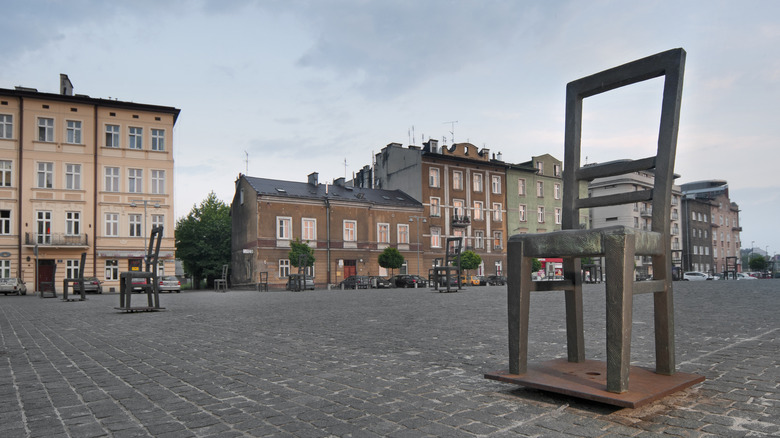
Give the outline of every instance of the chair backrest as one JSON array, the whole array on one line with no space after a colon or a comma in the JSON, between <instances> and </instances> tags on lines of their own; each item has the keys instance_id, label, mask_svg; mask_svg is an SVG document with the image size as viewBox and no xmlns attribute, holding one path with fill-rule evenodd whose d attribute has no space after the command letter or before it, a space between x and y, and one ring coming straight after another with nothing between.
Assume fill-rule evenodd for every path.
<instances>
[{"instance_id":1,"label":"chair backrest","mask_svg":"<svg viewBox=\"0 0 780 438\"><path fill-rule=\"evenodd\" d=\"M159 253L163 229L163 225L152 227L148 249L145 259L145 268L146 272L154 272L156 276L157 271L156 267L158 266ZM152 271L152 266L155 269Z\"/></svg>"},{"instance_id":2,"label":"chair backrest","mask_svg":"<svg viewBox=\"0 0 780 438\"><path fill-rule=\"evenodd\" d=\"M223 280L227 280L227 276L229 268L229 266L228 264L224 264L222 268L222 275L221 279Z\"/></svg>"},{"instance_id":3,"label":"chair backrest","mask_svg":"<svg viewBox=\"0 0 780 438\"><path fill-rule=\"evenodd\" d=\"M671 192L674 181L674 167L686 52L679 48L654 55L570 82L567 86L566 99L565 143L563 182L564 184L562 229L579 229L579 209L652 201L652 230L670 237L670 218ZM634 160L621 160L581 167L582 99L653 78L664 76L664 87L656 155L646 158ZM628 174L639 171L651 171L654 175L654 184L652 189L595 197L580 197L579 189L580 181L591 181L598 178Z\"/></svg>"},{"instance_id":4,"label":"chair backrest","mask_svg":"<svg viewBox=\"0 0 780 438\"><path fill-rule=\"evenodd\" d=\"M461 255L463 239L460 237L448 237L446 241L445 266L450 266L450 262L455 262L455 264L460 270L460 255Z\"/></svg>"},{"instance_id":5,"label":"chair backrest","mask_svg":"<svg viewBox=\"0 0 780 438\"><path fill-rule=\"evenodd\" d=\"M78 273L78 279L82 279L83 281L87 254L86 252L82 252L81 255L80 263Z\"/></svg>"}]
</instances>

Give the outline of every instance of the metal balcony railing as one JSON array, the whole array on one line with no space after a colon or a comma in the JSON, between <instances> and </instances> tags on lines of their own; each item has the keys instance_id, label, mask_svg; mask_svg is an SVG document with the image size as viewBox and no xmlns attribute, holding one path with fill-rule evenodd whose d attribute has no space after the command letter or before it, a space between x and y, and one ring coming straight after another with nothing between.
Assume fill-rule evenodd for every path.
<instances>
[{"instance_id":1,"label":"metal balcony railing","mask_svg":"<svg viewBox=\"0 0 780 438\"><path fill-rule=\"evenodd\" d=\"M86 234L69 235L62 233L33 233L27 232L25 235L25 245L53 246L89 246L88 235Z\"/></svg>"},{"instance_id":2,"label":"metal balcony railing","mask_svg":"<svg viewBox=\"0 0 780 438\"><path fill-rule=\"evenodd\" d=\"M457 215L453 215L451 221L451 225L454 227L468 227L470 224L470 217L466 215L459 216Z\"/></svg>"}]
</instances>

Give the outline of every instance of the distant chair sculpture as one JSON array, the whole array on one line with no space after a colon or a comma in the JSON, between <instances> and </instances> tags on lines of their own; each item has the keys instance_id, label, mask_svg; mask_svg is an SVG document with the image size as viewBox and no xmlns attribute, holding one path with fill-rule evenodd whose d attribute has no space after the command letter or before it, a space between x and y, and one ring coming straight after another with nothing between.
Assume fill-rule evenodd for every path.
<instances>
[{"instance_id":1,"label":"distant chair sculpture","mask_svg":"<svg viewBox=\"0 0 780 438\"><path fill-rule=\"evenodd\" d=\"M86 300L84 282L84 271L87 253L83 252L82 254L78 271L78 276L75 278L67 278L63 280L63 301L75 301L75 298L69 298L69 286L73 285L74 293L76 290L76 286L78 286L78 290L80 294L80 301Z\"/></svg>"},{"instance_id":2,"label":"distant chair sculpture","mask_svg":"<svg viewBox=\"0 0 780 438\"><path fill-rule=\"evenodd\" d=\"M257 291L268 291L268 272L263 271L258 273L259 276L257 286Z\"/></svg>"},{"instance_id":3,"label":"distant chair sculpture","mask_svg":"<svg viewBox=\"0 0 780 438\"><path fill-rule=\"evenodd\" d=\"M222 268L221 278L215 279L214 282L214 290L219 291L226 292L228 285L228 278L229 264L224 264Z\"/></svg>"},{"instance_id":4,"label":"distant chair sculpture","mask_svg":"<svg viewBox=\"0 0 780 438\"><path fill-rule=\"evenodd\" d=\"M120 305L115 309L129 312L138 311L148 311L165 310L160 306L159 297L159 291L157 277L157 271L159 255L163 226L154 226L150 236L149 246L144 258L145 266L145 271L134 271L122 272L120 275ZM147 295L147 306L143 306L131 307L131 298L134 289L138 287L142 288ZM134 284L133 279L144 279L144 284Z\"/></svg>"},{"instance_id":5,"label":"distant chair sculpture","mask_svg":"<svg viewBox=\"0 0 780 438\"><path fill-rule=\"evenodd\" d=\"M508 297L509 371L487 374L489 378L623 406L634 407L702 381L702 377L675 372L675 357L671 255L670 209L685 57L685 50L674 49L571 82L567 85L562 230L550 233L515 235L508 240ZM582 102L584 98L660 76L665 76L660 126L656 155L644 159L614 161L581 167ZM564 290L565 299L568 360L553 360L531 368L527 366L529 323L530 291ZM594 381L603 382L604 364L599 361L586 361L584 347L581 261L582 257L605 257L606 309L606 390ZM650 293L654 294L655 373L630 366L633 294ZM646 231L626 226L614 226L598 229L580 229L578 209L644 202L652 201L652 228ZM595 197L579 197L579 182L629 173L648 170L654 174L653 189ZM564 281L531 281L532 259L540 257L563 257ZM634 256L652 256L653 280L634 283ZM637 375L634 387L629 386L629 370Z\"/></svg>"},{"instance_id":6,"label":"distant chair sculpture","mask_svg":"<svg viewBox=\"0 0 780 438\"><path fill-rule=\"evenodd\" d=\"M453 292L452 284L453 272L458 291L461 289L460 275L461 273L461 256L463 239L460 237L450 237L446 239L444 266L438 266L433 268L434 289L443 292ZM445 282L446 288L439 290L440 284L443 278Z\"/></svg>"}]
</instances>

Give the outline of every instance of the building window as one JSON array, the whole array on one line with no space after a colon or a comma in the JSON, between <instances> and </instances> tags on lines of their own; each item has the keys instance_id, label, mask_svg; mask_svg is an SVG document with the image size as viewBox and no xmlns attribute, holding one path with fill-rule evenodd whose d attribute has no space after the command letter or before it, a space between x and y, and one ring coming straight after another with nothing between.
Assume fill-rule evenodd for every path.
<instances>
[{"instance_id":1,"label":"building window","mask_svg":"<svg viewBox=\"0 0 780 438\"><path fill-rule=\"evenodd\" d=\"M164 215L158 214L152 214L151 217L151 224L153 228L156 227L162 227L162 233L160 237L165 237L164 234Z\"/></svg>"},{"instance_id":2,"label":"building window","mask_svg":"<svg viewBox=\"0 0 780 438\"><path fill-rule=\"evenodd\" d=\"M66 120L66 142L72 144L82 144L82 122L80 121Z\"/></svg>"},{"instance_id":3,"label":"building window","mask_svg":"<svg viewBox=\"0 0 780 438\"><path fill-rule=\"evenodd\" d=\"M292 229L292 217L277 217L277 239L282 240L292 240L291 228Z\"/></svg>"},{"instance_id":4,"label":"building window","mask_svg":"<svg viewBox=\"0 0 780 438\"><path fill-rule=\"evenodd\" d=\"M524 205L520 204L518 208L519 216L519 221L524 222L527 220L526 217L526 205Z\"/></svg>"},{"instance_id":5,"label":"building window","mask_svg":"<svg viewBox=\"0 0 780 438\"><path fill-rule=\"evenodd\" d=\"M502 221L502 204L500 203L493 203L493 221L500 222Z\"/></svg>"},{"instance_id":6,"label":"building window","mask_svg":"<svg viewBox=\"0 0 780 438\"><path fill-rule=\"evenodd\" d=\"M555 224L556 224L560 225L562 221L561 220L561 216L562 216L561 212L561 208L555 208L554 210L555 220Z\"/></svg>"},{"instance_id":7,"label":"building window","mask_svg":"<svg viewBox=\"0 0 780 438\"><path fill-rule=\"evenodd\" d=\"M0 114L0 138L9 139L13 138L13 115Z\"/></svg>"},{"instance_id":8,"label":"building window","mask_svg":"<svg viewBox=\"0 0 780 438\"><path fill-rule=\"evenodd\" d=\"M12 162L9 160L0 160L0 186L5 187L12 187Z\"/></svg>"},{"instance_id":9,"label":"building window","mask_svg":"<svg viewBox=\"0 0 780 438\"><path fill-rule=\"evenodd\" d=\"M356 232L357 222L352 220L343 220L343 240L347 242L356 242Z\"/></svg>"},{"instance_id":10,"label":"building window","mask_svg":"<svg viewBox=\"0 0 780 438\"><path fill-rule=\"evenodd\" d=\"M460 200L453 200L453 215L458 218L460 218L465 216L464 205L464 201Z\"/></svg>"},{"instance_id":11,"label":"building window","mask_svg":"<svg viewBox=\"0 0 780 438\"><path fill-rule=\"evenodd\" d=\"M135 149L139 150L143 149L143 128L137 127L129 127L129 140L128 149Z\"/></svg>"},{"instance_id":12,"label":"building window","mask_svg":"<svg viewBox=\"0 0 780 438\"><path fill-rule=\"evenodd\" d=\"M559 183L555 183L554 186L554 199L558 200L559 198L560 200L560 194L561 184Z\"/></svg>"},{"instance_id":13,"label":"building window","mask_svg":"<svg viewBox=\"0 0 780 438\"><path fill-rule=\"evenodd\" d=\"M152 194L165 194L165 170L151 170L151 183L152 185L151 190Z\"/></svg>"},{"instance_id":14,"label":"building window","mask_svg":"<svg viewBox=\"0 0 780 438\"><path fill-rule=\"evenodd\" d=\"M118 237L119 234L118 231L119 222L118 213L105 213L105 235L108 237Z\"/></svg>"},{"instance_id":15,"label":"building window","mask_svg":"<svg viewBox=\"0 0 780 438\"><path fill-rule=\"evenodd\" d=\"M474 201L473 209L473 213L472 215L474 220L482 220L484 219L483 215L484 203L481 201Z\"/></svg>"},{"instance_id":16,"label":"building window","mask_svg":"<svg viewBox=\"0 0 780 438\"><path fill-rule=\"evenodd\" d=\"M456 190L463 190L463 175L462 171L453 171L453 189Z\"/></svg>"},{"instance_id":17,"label":"building window","mask_svg":"<svg viewBox=\"0 0 780 438\"><path fill-rule=\"evenodd\" d=\"M66 213L66 235L71 236L76 236L80 234L80 212L74 212L70 211Z\"/></svg>"},{"instance_id":18,"label":"building window","mask_svg":"<svg viewBox=\"0 0 780 438\"><path fill-rule=\"evenodd\" d=\"M389 243L390 241L389 228L389 224L385 223L378 223L377 226L377 241L380 243Z\"/></svg>"},{"instance_id":19,"label":"building window","mask_svg":"<svg viewBox=\"0 0 780 438\"><path fill-rule=\"evenodd\" d=\"M54 142L54 119L50 118L38 118L38 141L45 142Z\"/></svg>"},{"instance_id":20,"label":"building window","mask_svg":"<svg viewBox=\"0 0 780 438\"><path fill-rule=\"evenodd\" d=\"M436 188L440 187L440 172L438 168L430 168L429 171L429 186L432 187Z\"/></svg>"},{"instance_id":21,"label":"building window","mask_svg":"<svg viewBox=\"0 0 780 438\"><path fill-rule=\"evenodd\" d=\"M130 168L128 171L128 193L143 193L143 169L139 169Z\"/></svg>"},{"instance_id":22,"label":"building window","mask_svg":"<svg viewBox=\"0 0 780 438\"><path fill-rule=\"evenodd\" d=\"M526 192L526 180L522 178L518 179L518 194L521 196L525 196Z\"/></svg>"},{"instance_id":23,"label":"building window","mask_svg":"<svg viewBox=\"0 0 780 438\"><path fill-rule=\"evenodd\" d=\"M11 210L0 210L0 235L11 235Z\"/></svg>"},{"instance_id":24,"label":"building window","mask_svg":"<svg viewBox=\"0 0 780 438\"><path fill-rule=\"evenodd\" d=\"M79 278L79 271L80 259L70 259L66 261L66 278Z\"/></svg>"},{"instance_id":25,"label":"building window","mask_svg":"<svg viewBox=\"0 0 780 438\"><path fill-rule=\"evenodd\" d=\"M475 249L483 249L484 247L484 231L480 230L475 230L474 235Z\"/></svg>"},{"instance_id":26,"label":"building window","mask_svg":"<svg viewBox=\"0 0 780 438\"><path fill-rule=\"evenodd\" d=\"M105 260L105 280L110 281L115 281L119 279L118 270L118 260L114 259L110 260Z\"/></svg>"},{"instance_id":27,"label":"building window","mask_svg":"<svg viewBox=\"0 0 780 438\"><path fill-rule=\"evenodd\" d=\"M409 244L409 224L398 224L397 229L398 244ZM418 225L419 227L419 222Z\"/></svg>"},{"instance_id":28,"label":"building window","mask_svg":"<svg viewBox=\"0 0 780 438\"><path fill-rule=\"evenodd\" d=\"M37 175L37 188L53 188L53 163L49 162L39 162L37 168L38 166Z\"/></svg>"},{"instance_id":29,"label":"building window","mask_svg":"<svg viewBox=\"0 0 780 438\"><path fill-rule=\"evenodd\" d=\"M317 238L316 233L316 219L310 218L302 218L302 230L301 237L303 241L316 241Z\"/></svg>"},{"instance_id":30,"label":"building window","mask_svg":"<svg viewBox=\"0 0 780 438\"><path fill-rule=\"evenodd\" d=\"M431 235L431 247L434 248L441 248L441 242L440 229L438 228L432 228L430 229Z\"/></svg>"},{"instance_id":31,"label":"building window","mask_svg":"<svg viewBox=\"0 0 780 438\"><path fill-rule=\"evenodd\" d=\"M141 214L129 214L129 237L142 237L142 229Z\"/></svg>"},{"instance_id":32,"label":"building window","mask_svg":"<svg viewBox=\"0 0 780 438\"><path fill-rule=\"evenodd\" d=\"M65 164L66 170L65 169L66 179L66 189L73 190L81 190L81 164Z\"/></svg>"},{"instance_id":33,"label":"building window","mask_svg":"<svg viewBox=\"0 0 780 438\"><path fill-rule=\"evenodd\" d=\"M120 186L120 172L119 167L105 167L105 191L110 192L120 192L119 184Z\"/></svg>"},{"instance_id":34,"label":"building window","mask_svg":"<svg viewBox=\"0 0 780 438\"><path fill-rule=\"evenodd\" d=\"M554 176L559 177L561 174L561 165L557 164L554 164Z\"/></svg>"},{"instance_id":35,"label":"building window","mask_svg":"<svg viewBox=\"0 0 780 438\"><path fill-rule=\"evenodd\" d=\"M161 129L152 129L151 132L152 145L151 150L156 151L165 151L165 131Z\"/></svg>"},{"instance_id":36,"label":"building window","mask_svg":"<svg viewBox=\"0 0 780 438\"><path fill-rule=\"evenodd\" d=\"M51 244L51 225L52 215L51 211L38 211L36 214L37 236L37 244Z\"/></svg>"},{"instance_id":37,"label":"building window","mask_svg":"<svg viewBox=\"0 0 780 438\"><path fill-rule=\"evenodd\" d=\"M544 173L544 163L540 161L536 162L536 167L539 175L543 175Z\"/></svg>"},{"instance_id":38,"label":"building window","mask_svg":"<svg viewBox=\"0 0 780 438\"><path fill-rule=\"evenodd\" d=\"M499 249L499 250L503 248L503 235L502 231L494 231L493 234L493 248L495 249Z\"/></svg>"},{"instance_id":39,"label":"building window","mask_svg":"<svg viewBox=\"0 0 780 438\"><path fill-rule=\"evenodd\" d=\"M0 278L10 278L11 273L10 266L10 260L0 260Z\"/></svg>"},{"instance_id":40,"label":"building window","mask_svg":"<svg viewBox=\"0 0 780 438\"><path fill-rule=\"evenodd\" d=\"M536 188L537 188L536 193L537 191L537 197L543 197L544 195L544 185L543 181L537 181Z\"/></svg>"},{"instance_id":41,"label":"building window","mask_svg":"<svg viewBox=\"0 0 780 438\"><path fill-rule=\"evenodd\" d=\"M537 212L538 214L538 219L537 219L539 223L544 223L545 221L545 216L544 207L542 206L538 206Z\"/></svg>"},{"instance_id":42,"label":"building window","mask_svg":"<svg viewBox=\"0 0 780 438\"><path fill-rule=\"evenodd\" d=\"M119 125L105 125L105 146L107 147L116 148L120 147L120 142L119 144L120 136L120 129Z\"/></svg>"},{"instance_id":43,"label":"building window","mask_svg":"<svg viewBox=\"0 0 780 438\"><path fill-rule=\"evenodd\" d=\"M492 186L492 193L495 194L501 194L501 177L496 175L497 176L492 176L491 180Z\"/></svg>"},{"instance_id":44,"label":"building window","mask_svg":"<svg viewBox=\"0 0 780 438\"><path fill-rule=\"evenodd\" d=\"M279 262L279 277L281 278L285 278L289 276L290 274L290 260L288 259L280 259Z\"/></svg>"},{"instance_id":45,"label":"building window","mask_svg":"<svg viewBox=\"0 0 780 438\"><path fill-rule=\"evenodd\" d=\"M473 175L473 191L476 192L482 192L484 191L483 182L483 175L480 173L476 173L474 174Z\"/></svg>"},{"instance_id":46,"label":"building window","mask_svg":"<svg viewBox=\"0 0 780 438\"><path fill-rule=\"evenodd\" d=\"M440 204L440 199L436 197L431 197L430 200L430 216L434 217L438 217L441 215Z\"/></svg>"}]
</instances>

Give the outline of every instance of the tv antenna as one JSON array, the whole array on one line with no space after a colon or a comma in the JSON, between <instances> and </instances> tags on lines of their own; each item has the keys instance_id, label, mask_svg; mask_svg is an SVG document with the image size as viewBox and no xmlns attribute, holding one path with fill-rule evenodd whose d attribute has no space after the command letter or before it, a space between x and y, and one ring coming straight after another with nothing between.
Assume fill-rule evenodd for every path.
<instances>
[{"instance_id":1,"label":"tv antenna","mask_svg":"<svg viewBox=\"0 0 780 438\"><path fill-rule=\"evenodd\" d=\"M245 159L246 169L245 174L248 174L248 161L249 163L248 157L248 153L245 149Z\"/></svg>"},{"instance_id":2,"label":"tv antenna","mask_svg":"<svg viewBox=\"0 0 780 438\"><path fill-rule=\"evenodd\" d=\"M456 119L455 121L443 122L443 124L451 124L451 129L450 133L451 135L452 144L455 144L455 137L454 133L455 129L455 124L459 122Z\"/></svg>"},{"instance_id":3,"label":"tv antenna","mask_svg":"<svg viewBox=\"0 0 780 438\"><path fill-rule=\"evenodd\" d=\"M344 174L345 179L346 179L347 173L347 164L348 166L347 161L345 157L344 161L344 165L345 169Z\"/></svg>"}]
</instances>

